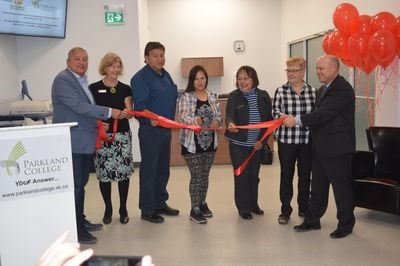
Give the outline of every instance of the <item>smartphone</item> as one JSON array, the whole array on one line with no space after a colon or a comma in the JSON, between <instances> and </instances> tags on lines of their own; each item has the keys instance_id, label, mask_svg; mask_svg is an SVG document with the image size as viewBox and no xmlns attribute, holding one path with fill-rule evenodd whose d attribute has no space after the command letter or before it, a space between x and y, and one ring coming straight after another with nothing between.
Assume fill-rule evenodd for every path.
<instances>
[{"instance_id":1,"label":"smartphone","mask_svg":"<svg viewBox=\"0 0 400 266\"><path fill-rule=\"evenodd\" d=\"M85 262L80 266L140 266L142 257L140 256L99 256L95 255L90 258Z\"/></svg>"}]
</instances>

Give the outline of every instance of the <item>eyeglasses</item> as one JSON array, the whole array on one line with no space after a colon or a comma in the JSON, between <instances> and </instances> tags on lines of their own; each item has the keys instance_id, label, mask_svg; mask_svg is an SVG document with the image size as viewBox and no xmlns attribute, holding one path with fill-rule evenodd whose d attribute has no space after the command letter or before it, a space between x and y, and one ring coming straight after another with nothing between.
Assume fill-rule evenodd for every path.
<instances>
[{"instance_id":1,"label":"eyeglasses","mask_svg":"<svg viewBox=\"0 0 400 266\"><path fill-rule=\"evenodd\" d=\"M302 71L302 69L286 69L284 70L288 73L296 73Z\"/></svg>"}]
</instances>

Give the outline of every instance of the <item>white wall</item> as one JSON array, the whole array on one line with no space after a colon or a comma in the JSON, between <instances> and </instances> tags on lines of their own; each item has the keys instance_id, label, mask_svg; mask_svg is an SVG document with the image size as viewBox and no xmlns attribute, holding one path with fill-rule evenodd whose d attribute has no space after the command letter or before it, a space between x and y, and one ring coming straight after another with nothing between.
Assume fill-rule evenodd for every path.
<instances>
[{"instance_id":1,"label":"white wall","mask_svg":"<svg viewBox=\"0 0 400 266\"><path fill-rule=\"evenodd\" d=\"M86 49L89 55L89 66L88 75L91 83L100 79L98 72L98 65L103 55L109 51L113 51L121 56L125 66L125 74L120 80L129 84L132 73L137 71L142 57L139 56L138 23L138 11L136 1L122 0L101 1L95 0L87 0L83 1L71 0L68 4L66 38L62 39L39 38L33 37L17 37L18 80L26 79L32 96L37 99L49 99L52 82L56 74L66 67L66 59L68 51L73 47L77 46L81 46ZM104 4L124 4L126 13L125 16L125 25L120 25L106 26L104 22Z\"/></svg>"},{"instance_id":2,"label":"white wall","mask_svg":"<svg viewBox=\"0 0 400 266\"><path fill-rule=\"evenodd\" d=\"M229 92L234 88L233 77L240 65L251 65L257 70L260 82L260 88L268 89L271 93L282 81L277 75L280 68L282 59L279 52L281 48L281 5L279 0L220 0L216 1L210 0L170 0L166 1L148 0L148 19L149 39L162 42L166 47L166 68L170 73L180 89L186 89L187 78L181 78L181 57L195 57L224 56L224 76L210 78L208 87L212 91L219 93ZM236 40L244 40L246 44L246 51L238 53L234 52L232 43Z\"/></svg>"},{"instance_id":3,"label":"white wall","mask_svg":"<svg viewBox=\"0 0 400 266\"><path fill-rule=\"evenodd\" d=\"M209 87L213 92L224 93L233 90L233 76L239 66L247 64L255 67L259 75L261 88L267 89L272 97L275 88L285 82L284 63L287 57L287 43L328 29L333 28L332 15L336 6L340 4L341 0L322 1L318 0L200 0L109 0L105 1L91 0L69 0L66 39L53 39L30 37L0 36L0 80L2 85L0 99L19 96L21 79L27 79L31 94L36 99L49 99L51 86L54 76L66 66L65 60L68 50L74 46L82 46L88 50L90 63L88 74L90 81L98 80L97 66L102 56L108 51L119 53L125 64L125 75L120 79L128 84L131 76L143 65L143 49L147 41L154 40L162 42L166 47L166 68L171 74L181 90L186 87L187 79L182 78L180 62L182 57L212 56L223 56L225 76L218 78L210 78ZM346 2L354 4L361 14L373 15L381 11L389 11L399 17L400 5L398 0L355 0ZM125 26L105 26L103 4L125 4ZM246 41L246 52L239 53L233 52L233 40L242 39ZM137 139L134 138L134 161L140 161ZM137 135L137 122L133 119L134 137Z\"/></svg>"},{"instance_id":4,"label":"white wall","mask_svg":"<svg viewBox=\"0 0 400 266\"><path fill-rule=\"evenodd\" d=\"M139 69L144 59L139 48L138 1L122 0L110 0L106 1L90 0L81 1L75 0L69 0L68 5L66 35L66 39L58 39L18 36L0 36L0 57L1 63L0 67L1 75L0 80L2 85L0 97L0 104L2 99L17 98L20 92L20 81L26 78L31 96L36 100L51 98L51 85L56 74L66 68L66 59L68 51L73 47L80 46L86 49L89 55L89 67L88 74L90 83L101 79L98 73L98 65L103 55L108 51L112 51L120 55L124 63L125 69L125 75L121 77L121 81L129 84L131 76ZM106 26L104 22L104 4L110 5L117 4L125 4L125 25ZM133 118L131 124L134 130L133 138L134 156L134 161L140 161L140 155L138 150L137 129L138 123Z\"/></svg>"},{"instance_id":5,"label":"white wall","mask_svg":"<svg viewBox=\"0 0 400 266\"><path fill-rule=\"evenodd\" d=\"M18 87L17 91L18 79L17 54L16 45L16 37L12 36L0 35L0 71L1 75L0 82L1 86L0 91L0 103L13 99L14 101L17 97L21 87Z\"/></svg>"}]
</instances>

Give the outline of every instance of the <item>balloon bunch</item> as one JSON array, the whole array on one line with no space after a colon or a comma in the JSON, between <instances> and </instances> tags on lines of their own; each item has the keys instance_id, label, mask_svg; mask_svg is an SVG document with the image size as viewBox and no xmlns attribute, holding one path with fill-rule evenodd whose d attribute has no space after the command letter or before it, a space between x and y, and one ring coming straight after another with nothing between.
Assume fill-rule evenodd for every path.
<instances>
[{"instance_id":1,"label":"balloon bunch","mask_svg":"<svg viewBox=\"0 0 400 266\"><path fill-rule=\"evenodd\" d=\"M395 58L400 55L400 16L396 17L389 12L383 11L373 16L365 15L360 15L356 7L348 3L342 3L336 7L333 16L333 20L336 30L325 35L322 42L322 47L326 54L331 54L339 57L344 64L351 67L358 67L368 75L378 65L385 68L390 65Z\"/></svg>"}]
</instances>

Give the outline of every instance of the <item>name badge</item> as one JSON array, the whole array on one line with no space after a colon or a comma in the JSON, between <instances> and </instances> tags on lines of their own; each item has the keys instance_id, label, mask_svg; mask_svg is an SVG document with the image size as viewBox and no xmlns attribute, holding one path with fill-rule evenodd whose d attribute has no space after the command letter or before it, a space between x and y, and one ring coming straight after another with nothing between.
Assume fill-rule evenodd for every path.
<instances>
[{"instance_id":1,"label":"name badge","mask_svg":"<svg viewBox=\"0 0 400 266\"><path fill-rule=\"evenodd\" d=\"M108 92L104 89L100 89L99 91L98 89L98 93L104 93Z\"/></svg>"}]
</instances>

